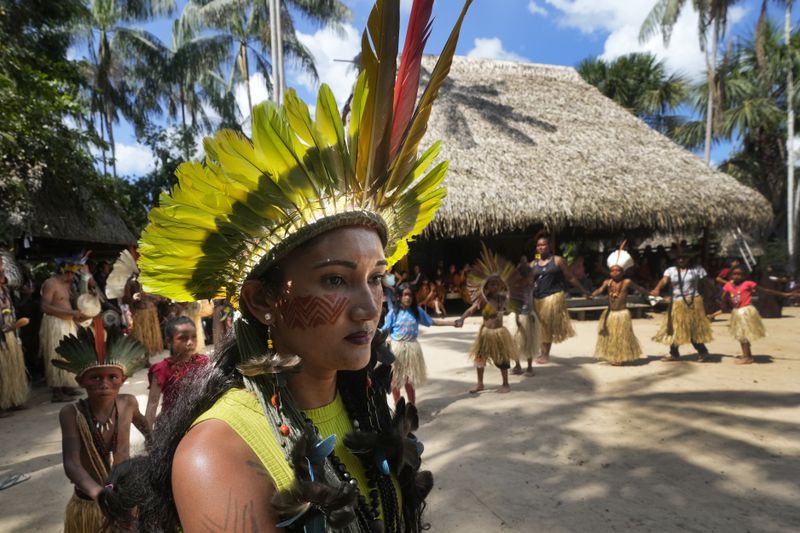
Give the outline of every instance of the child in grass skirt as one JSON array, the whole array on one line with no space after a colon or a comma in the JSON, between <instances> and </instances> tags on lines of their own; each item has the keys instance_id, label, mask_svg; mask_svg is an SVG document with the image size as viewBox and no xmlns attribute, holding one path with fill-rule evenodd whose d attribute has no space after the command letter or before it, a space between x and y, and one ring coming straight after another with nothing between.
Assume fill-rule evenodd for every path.
<instances>
[{"instance_id":1,"label":"child in grass skirt","mask_svg":"<svg viewBox=\"0 0 800 533\"><path fill-rule=\"evenodd\" d=\"M385 319L381 331L389 333L390 346L395 358L392 370L392 393L395 403L400 399L401 389L405 389L407 399L409 404L416 404L415 386L421 386L426 382L427 374L425 361L421 347L417 339L419 334L419 326L454 326L456 322L430 318L429 314L417 304L414 291L409 287L405 287L401 292L398 306L391 308Z\"/></svg>"},{"instance_id":2,"label":"child in grass skirt","mask_svg":"<svg viewBox=\"0 0 800 533\"><path fill-rule=\"evenodd\" d=\"M596 297L604 292L608 292L608 309L603 311L598 326L598 336L595 351L595 358L607 361L610 365L619 366L638 359L642 353L639 342L634 333L632 325L631 313L627 308L627 297L631 288L636 290L646 295L648 291L631 280L623 278L624 272L634 264L632 257L626 251L620 250L612 253L607 260L611 275L591 296Z\"/></svg>"},{"instance_id":3,"label":"child in grass skirt","mask_svg":"<svg viewBox=\"0 0 800 533\"><path fill-rule=\"evenodd\" d=\"M754 282L746 279L746 274L742 266L735 266L730 273L730 281L725 282L723 288L724 295L729 297L732 306L729 324L729 333L741 344L742 356L736 360L736 364L750 364L754 361L752 356L751 345L752 341L763 338L766 334L763 322L759 313L752 303L752 295L757 291L791 298L791 294L760 287Z\"/></svg>"}]
</instances>

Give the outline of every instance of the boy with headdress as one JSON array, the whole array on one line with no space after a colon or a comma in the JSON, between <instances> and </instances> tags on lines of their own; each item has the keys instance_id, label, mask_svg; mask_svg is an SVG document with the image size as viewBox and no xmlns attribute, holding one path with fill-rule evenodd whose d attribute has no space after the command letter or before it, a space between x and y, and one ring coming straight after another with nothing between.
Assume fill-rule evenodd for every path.
<instances>
[{"instance_id":1,"label":"boy with headdress","mask_svg":"<svg viewBox=\"0 0 800 533\"><path fill-rule=\"evenodd\" d=\"M631 288L647 295L648 291L631 280L623 277L625 272L634 265L633 258L620 247L620 250L612 252L607 259L607 264L610 270L610 277L596 290L592 294L593 298L607 291L608 295L608 307L601 315L598 327L598 337L595 350L595 357L606 361L612 365L619 366L639 358L642 352L638 341L633 331L631 315L627 307L627 297Z\"/></svg>"},{"instance_id":2,"label":"boy with headdress","mask_svg":"<svg viewBox=\"0 0 800 533\"><path fill-rule=\"evenodd\" d=\"M77 330L77 322L85 319L81 312L74 308L72 288L75 277L81 270L87 258L79 256L56 258L58 272L43 283L41 290L41 310L43 314L39 332L40 340L40 352L43 362L48 385L51 389L53 402L64 402L71 401L69 395L77 392L74 387L75 383L70 375L50 363L57 357L56 348L64 337L75 334Z\"/></svg>"},{"instance_id":3,"label":"boy with headdress","mask_svg":"<svg viewBox=\"0 0 800 533\"><path fill-rule=\"evenodd\" d=\"M51 364L67 372L75 374L74 379L87 392L87 398L65 406L59 414L62 437L63 464L66 475L75 486L75 491L66 508L64 533L81 533L105 530L105 519L97 504L104 491L113 491L113 487L105 484L111 467L127 460L129 456L131 423L147 436L150 426L140 411L136 396L118 393L127 376L133 373L133 364L144 354L144 347L132 337L115 336L105 340L101 329L95 337L91 330L81 328L77 336L71 335L62 340L55 351L63 358L53 360Z\"/></svg>"}]
</instances>

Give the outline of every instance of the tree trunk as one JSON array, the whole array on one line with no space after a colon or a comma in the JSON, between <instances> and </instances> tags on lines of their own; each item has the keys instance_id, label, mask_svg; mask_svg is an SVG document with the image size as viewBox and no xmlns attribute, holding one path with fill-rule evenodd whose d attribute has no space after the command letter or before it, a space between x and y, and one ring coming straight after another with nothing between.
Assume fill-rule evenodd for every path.
<instances>
[{"instance_id":1,"label":"tree trunk","mask_svg":"<svg viewBox=\"0 0 800 533\"><path fill-rule=\"evenodd\" d=\"M184 132L186 129L185 105L185 96L184 87L182 83L179 86L179 95L181 111L181 119L182 125Z\"/></svg>"},{"instance_id":2,"label":"tree trunk","mask_svg":"<svg viewBox=\"0 0 800 533\"><path fill-rule=\"evenodd\" d=\"M715 18L714 23L713 35L710 50L706 55L708 74L708 96L705 141L705 160L710 166L711 158L712 133L715 85L715 73L716 63L717 45L719 37L719 20Z\"/></svg>"},{"instance_id":3,"label":"tree trunk","mask_svg":"<svg viewBox=\"0 0 800 533\"><path fill-rule=\"evenodd\" d=\"M796 213L794 165L794 125L795 117L793 105L793 63L791 51L791 31L792 27L791 16L793 0L787 0L785 14L785 41L787 56L787 176L787 242L789 275L794 276L796 264L796 253L795 246L796 242L795 227L797 217Z\"/></svg>"},{"instance_id":4,"label":"tree trunk","mask_svg":"<svg viewBox=\"0 0 800 533\"><path fill-rule=\"evenodd\" d=\"M98 120L100 128L101 138L102 141L106 141L105 140L104 114L101 112L98 113ZM106 149L104 144L102 147L102 155L103 177L107 176L107 170Z\"/></svg>"},{"instance_id":5,"label":"tree trunk","mask_svg":"<svg viewBox=\"0 0 800 533\"><path fill-rule=\"evenodd\" d=\"M112 174L115 179L117 178L116 156L114 136L113 129L113 119L110 115L110 113L106 113L106 126L108 134L109 142L111 150L111 158Z\"/></svg>"},{"instance_id":6,"label":"tree trunk","mask_svg":"<svg viewBox=\"0 0 800 533\"><path fill-rule=\"evenodd\" d=\"M245 84L248 103L248 112L252 117L252 105L251 92L249 82L250 81L249 74L249 69L246 43L242 40L240 43L240 68Z\"/></svg>"}]
</instances>

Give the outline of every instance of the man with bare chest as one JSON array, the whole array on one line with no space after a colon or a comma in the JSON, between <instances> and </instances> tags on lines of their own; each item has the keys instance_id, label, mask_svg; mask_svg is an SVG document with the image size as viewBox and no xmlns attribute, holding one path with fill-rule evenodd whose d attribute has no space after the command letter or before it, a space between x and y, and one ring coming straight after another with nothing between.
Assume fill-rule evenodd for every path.
<instances>
[{"instance_id":1,"label":"man with bare chest","mask_svg":"<svg viewBox=\"0 0 800 533\"><path fill-rule=\"evenodd\" d=\"M65 473L75 487L75 492L66 507L64 533L103 531L105 519L97 503L105 491L114 489L105 484L112 467L128 460L130 453L130 431L132 423L146 436L151 428L140 410L136 396L118 393L134 360L144 354L144 347L132 338L120 337L95 345L91 330L81 330L78 337L67 337L56 349L63 359L53 360L54 365L76 374L75 379L87 394L87 398L66 406L60 411L59 418L62 434L62 453Z\"/></svg>"},{"instance_id":2,"label":"man with bare chest","mask_svg":"<svg viewBox=\"0 0 800 533\"><path fill-rule=\"evenodd\" d=\"M43 283L41 291L41 308L43 315L39 332L40 340L40 352L43 362L48 385L51 389L53 402L62 402L71 401L70 394L76 393L74 378L50 363L57 357L56 348L63 338L76 332L76 322L84 319L80 312L73 307L71 296L72 285L74 277L81 267L82 259L58 259L59 271Z\"/></svg>"}]
</instances>

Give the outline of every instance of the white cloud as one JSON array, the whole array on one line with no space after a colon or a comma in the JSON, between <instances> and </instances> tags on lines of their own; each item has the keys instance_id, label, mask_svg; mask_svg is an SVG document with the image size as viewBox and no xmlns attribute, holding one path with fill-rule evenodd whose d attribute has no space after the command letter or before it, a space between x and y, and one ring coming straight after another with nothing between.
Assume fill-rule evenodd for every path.
<instances>
[{"instance_id":1,"label":"white cloud","mask_svg":"<svg viewBox=\"0 0 800 533\"><path fill-rule=\"evenodd\" d=\"M528 4L527 8L530 13L534 15L539 15L545 17L548 15L548 11L543 7L539 5L534 1L530 0Z\"/></svg>"},{"instance_id":2,"label":"white cloud","mask_svg":"<svg viewBox=\"0 0 800 533\"><path fill-rule=\"evenodd\" d=\"M360 51L360 32L350 24L345 24L340 33L333 28L328 27L318 30L312 35L297 32L299 41L308 48L314 58L320 82L329 85L337 101L341 105L346 101L350 94L357 77L357 67L350 62ZM298 83L315 94L318 87L311 77L292 68L291 73Z\"/></svg>"},{"instance_id":3,"label":"white cloud","mask_svg":"<svg viewBox=\"0 0 800 533\"><path fill-rule=\"evenodd\" d=\"M156 160L149 148L140 144L128 144L116 142L116 152L117 174L121 176L140 176L153 170L156 165Z\"/></svg>"},{"instance_id":4,"label":"white cloud","mask_svg":"<svg viewBox=\"0 0 800 533\"><path fill-rule=\"evenodd\" d=\"M468 57L504 60L523 62L529 61L527 59L515 53L504 49L500 38L494 37L492 38L476 38L474 41L474 46L467 54Z\"/></svg>"},{"instance_id":5,"label":"white cloud","mask_svg":"<svg viewBox=\"0 0 800 533\"><path fill-rule=\"evenodd\" d=\"M642 23L652 8L652 2L621 0L544 0L551 6L560 12L558 22L561 26L575 28L586 34L602 33L607 34L602 59L611 59L634 52L650 52L664 60L671 71L677 71L695 78L701 77L705 69L705 57L700 50L698 34L698 14L689 7L689 3L679 17L673 30L669 46L665 46L660 32L643 43L639 43L639 31ZM728 30L741 20L747 13L746 8L734 7L728 12Z\"/></svg>"}]
</instances>

